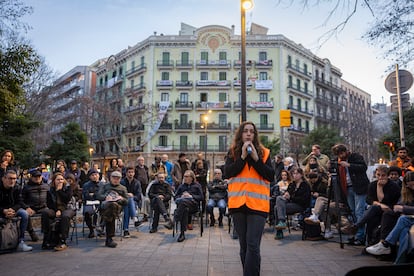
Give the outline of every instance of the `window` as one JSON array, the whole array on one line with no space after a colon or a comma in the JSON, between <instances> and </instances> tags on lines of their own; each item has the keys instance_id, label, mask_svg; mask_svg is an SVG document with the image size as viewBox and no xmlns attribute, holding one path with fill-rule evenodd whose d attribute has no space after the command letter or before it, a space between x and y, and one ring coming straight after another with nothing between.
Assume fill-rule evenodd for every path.
<instances>
[{"instance_id":1,"label":"window","mask_svg":"<svg viewBox=\"0 0 414 276\"><path fill-rule=\"evenodd\" d=\"M134 69L135 67L135 61L132 61L131 64L131 69Z\"/></svg>"},{"instance_id":2,"label":"window","mask_svg":"<svg viewBox=\"0 0 414 276\"><path fill-rule=\"evenodd\" d=\"M306 74L307 76L308 72L307 64L304 64L304 66L303 70L304 74Z\"/></svg>"},{"instance_id":3,"label":"window","mask_svg":"<svg viewBox=\"0 0 414 276\"><path fill-rule=\"evenodd\" d=\"M289 75L288 78L288 86L291 87L293 86L293 79L291 75Z\"/></svg>"},{"instance_id":4,"label":"window","mask_svg":"<svg viewBox=\"0 0 414 276\"><path fill-rule=\"evenodd\" d=\"M222 61L227 61L227 53L225 52L219 52L219 60Z\"/></svg>"},{"instance_id":5,"label":"window","mask_svg":"<svg viewBox=\"0 0 414 276\"><path fill-rule=\"evenodd\" d=\"M169 101L169 93L161 93L161 101Z\"/></svg>"},{"instance_id":6,"label":"window","mask_svg":"<svg viewBox=\"0 0 414 276\"><path fill-rule=\"evenodd\" d=\"M170 65L170 53L168 52L163 52L162 55L162 65Z\"/></svg>"},{"instance_id":7,"label":"window","mask_svg":"<svg viewBox=\"0 0 414 276\"><path fill-rule=\"evenodd\" d=\"M200 80L208 80L208 72L200 72Z\"/></svg>"},{"instance_id":8,"label":"window","mask_svg":"<svg viewBox=\"0 0 414 276\"><path fill-rule=\"evenodd\" d=\"M220 92L218 96L219 96L219 101L222 102L226 102L227 100L227 94L222 92Z\"/></svg>"},{"instance_id":9,"label":"window","mask_svg":"<svg viewBox=\"0 0 414 276\"><path fill-rule=\"evenodd\" d=\"M307 119L305 122L305 131L308 132L309 132L309 122Z\"/></svg>"},{"instance_id":10,"label":"window","mask_svg":"<svg viewBox=\"0 0 414 276\"><path fill-rule=\"evenodd\" d=\"M306 82L304 82L304 92L307 93L308 93L308 83Z\"/></svg>"},{"instance_id":11,"label":"window","mask_svg":"<svg viewBox=\"0 0 414 276\"><path fill-rule=\"evenodd\" d=\"M203 135L200 135L199 140L199 146L200 150L206 151L207 150L206 146L207 147L206 139L207 137Z\"/></svg>"},{"instance_id":12,"label":"window","mask_svg":"<svg viewBox=\"0 0 414 276\"><path fill-rule=\"evenodd\" d=\"M133 88L134 86L134 80L130 80L130 87Z\"/></svg>"},{"instance_id":13,"label":"window","mask_svg":"<svg viewBox=\"0 0 414 276\"><path fill-rule=\"evenodd\" d=\"M140 146L141 144L141 137L139 136L137 137L136 138L136 146Z\"/></svg>"},{"instance_id":14,"label":"window","mask_svg":"<svg viewBox=\"0 0 414 276\"><path fill-rule=\"evenodd\" d=\"M159 137L159 141L158 145L161 146L166 147L168 144L168 136L164 135L160 135Z\"/></svg>"},{"instance_id":15,"label":"window","mask_svg":"<svg viewBox=\"0 0 414 276\"><path fill-rule=\"evenodd\" d=\"M144 85L144 76L140 76L140 87L143 87Z\"/></svg>"},{"instance_id":16,"label":"window","mask_svg":"<svg viewBox=\"0 0 414 276\"><path fill-rule=\"evenodd\" d=\"M297 58L295 61L295 68L298 70L300 70L300 62Z\"/></svg>"},{"instance_id":17,"label":"window","mask_svg":"<svg viewBox=\"0 0 414 276\"><path fill-rule=\"evenodd\" d=\"M305 111L308 112L308 103L309 102L305 101Z\"/></svg>"},{"instance_id":18,"label":"window","mask_svg":"<svg viewBox=\"0 0 414 276\"><path fill-rule=\"evenodd\" d=\"M188 139L188 137L186 136L180 136L179 140L180 142L180 151L187 151Z\"/></svg>"},{"instance_id":19,"label":"window","mask_svg":"<svg viewBox=\"0 0 414 276\"><path fill-rule=\"evenodd\" d=\"M132 138L128 138L128 147L131 148L132 146Z\"/></svg>"},{"instance_id":20,"label":"window","mask_svg":"<svg viewBox=\"0 0 414 276\"><path fill-rule=\"evenodd\" d=\"M188 114L180 114L180 125L184 125L188 123Z\"/></svg>"},{"instance_id":21,"label":"window","mask_svg":"<svg viewBox=\"0 0 414 276\"><path fill-rule=\"evenodd\" d=\"M297 99L297 108L300 112L302 110L301 105L301 99Z\"/></svg>"},{"instance_id":22,"label":"window","mask_svg":"<svg viewBox=\"0 0 414 276\"><path fill-rule=\"evenodd\" d=\"M181 55L181 61L182 65L189 65L189 53L187 52L182 52Z\"/></svg>"},{"instance_id":23,"label":"window","mask_svg":"<svg viewBox=\"0 0 414 276\"><path fill-rule=\"evenodd\" d=\"M291 106L292 108L293 104L293 96L289 96L289 106Z\"/></svg>"},{"instance_id":24,"label":"window","mask_svg":"<svg viewBox=\"0 0 414 276\"><path fill-rule=\"evenodd\" d=\"M181 72L181 81L188 81L188 72Z\"/></svg>"},{"instance_id":25,"label":"window","mask_svg":"<svg viewBox=\"0 0 414 276\"><path fill-rule=\"evenodd\" d=\"M268 79L267 74L267 72L259 72L259 80L267 80Z\"/></svg>"},{"instance_id":26,"label":"window","mask_svg":"<svg viewBox=\"0 0 414 276\"><path fill-rule=\"evenodd\" d=\"M297 89L298 90L300 91L301 87L301 83L300 79L296 79L296 83Z\"/></svg>"},{"instance_id":27,"label":"window","mask_svg":"<svg viewBox=\"0 0 414 276\"><path fill-rule=\"evenodd\" d=\"M267 60L267 52L259 52L259 61L263 61Z\"/></svg>"},{"instance_id":28,"label":"window","mask_svg":"<svg viewBox=\"0 0 414 276\"><path fill-rule=\"evenodd\" d=\"M140 58L141 62L141 66L144 66L145 62L145 57L143 56Z\"/></svg>"},{"instance_id":29,"label":"window","mask_svg":"<svg viewBox=\"0 0 414 276\"><path fill-rule=\"evenodd\" d=\"M266 114L260 114L260 125L263 129L263 127L267 128L268 124L268 115Z\"/></svg>"},{"instance_id":30,"label":"window","mask_svg":"<svg viewBox=\"0 0 414 276\"><path fill-rule=\"evenodd\" d=\"M227 115L225 114L219 114L219 127L222 128L226 128L227 126Z\"/></svg>"},{"instance_id":31,"label":"window","mask_svg":"<svg viewBox=\"0 0 414 276\"><path fill-rule=\"evenodd\" d=\"M208 100L208 94L206 93L200 93L200 101L203 102L207 102Z\"/></svg>"},{"instance_id":32,"label":"window","mask_svg":"<svg viewBox=\"0 0 414 276\"><path fill-rule=\"evenodd\" d=\"M133 99L129 99L129 106L133 106Z\"/></svg>"},{"instance_id":33,"label":"window","mask_svg":"<svg viewBox=\"0 0 414 276\"><path fill-rule=\"evenodd\" d=\"M302 127L302 119L298 118L298 128L301 129Z\"/></svg>"},{"instance_id":34,"label":"window","mask_svg":"<svg viewBox=\"0 0 414 276\"><path fill-rule=\"evenodd\" d=\"M183 103L188 103L189 97L188 93L180 93L180 102Z\"/></svg>"},{"instance_id":35,"label":"window","mask_svg":"<svg viewBox=\"0 0 414 276\"><path fill-rule=\"evenodd\" d=\"M220 81L227 80L226 73L227 72L219 72L219 79Z\"/></svg>"},{"instance_id":36,"label":"window","mask_svg":"<svg viewBox=\"0 0 414 276\"><path fill-rule=\"evenodd\" d=\"M227 136L220 136L218 137L219 141L219 151L226 152L227 150Z\"/></svg>"},{"instance_id":37,"label":"window","mask_svg":"<svg viewBox=\"0 0 414 276\"><path fill-rule=\"evenodd\" d=\"M207 65L208 63L208 52L201 52L201 59L203 62L204 60Z\"/></svg>"},{"instance_id":38,"label":"window","mask_svg":"<svg viewBox=\"0 0 414 276\"><path fill-rule=\"evenodd\" d=\"M268 93L260 93L259 96L259 101L262 102L268 102Z\"/></svg>"},{"instance_id":39,"label":"window","mask_svg":"<svg viewBox=\"0 0 414 276\"><path fill-rule=\"evenodd\" d=\"M143 96L139 96L138 99L138 103L141 104L143 103Z\"/></svg>"},{"instance_id":40,"label":"window","mask_svg":"<svg viewBox=\"0 0 414 276\"><path fill-rule=\"evenodd\" d=\"M161 75L161 79L164 80L169 80L169 72L162 72Z\"/></svg>"},{"instance_id":41,"label":"window","mask_svg":"<svg viewBox=\"0 0 414 276\"><path fill-rule=\"evenodd\" d=\"M289 54L288 56L288 66L291 67L292 67L292 58Z\"/></svg>"}]
</instances>

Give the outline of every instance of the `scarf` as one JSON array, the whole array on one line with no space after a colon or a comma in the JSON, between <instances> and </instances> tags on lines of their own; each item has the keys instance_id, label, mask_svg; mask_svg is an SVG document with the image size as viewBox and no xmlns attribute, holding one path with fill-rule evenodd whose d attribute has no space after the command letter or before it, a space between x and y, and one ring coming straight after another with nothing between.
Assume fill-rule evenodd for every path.
<instances>
[{"instance_id":1,"label":"scarf","mask_svg":"<svg viewBox=\"0 0 414 276\"><path fill-rule=\"evenodd\" d=\"M338 163L339 179L341 188L345 196L347 196L347 189L346 172L346 168L344 167L339 164L341 161L342 160L338 159Z\"/></svg>"}]
</instances>

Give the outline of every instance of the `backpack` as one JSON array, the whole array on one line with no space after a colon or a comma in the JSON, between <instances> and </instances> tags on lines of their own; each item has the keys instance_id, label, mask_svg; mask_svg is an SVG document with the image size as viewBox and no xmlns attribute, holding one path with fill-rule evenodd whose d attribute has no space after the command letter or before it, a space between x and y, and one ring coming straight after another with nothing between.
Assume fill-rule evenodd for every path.
<instances>
[{"instance_id":1,"label":"backpack","mask_svg":"<svg viewBox=\"0 0 414 276\"><path fill-rule=\"evenodd\" d=\"M320 224L313 224L303 223L303 227L302 240L310 240L312 241L319 240L323 239L323 236L321 234L321 228Z\"/></svg>"},{"instance_id":2,"label":"backpack","mask_svg":"<svg viewBox=\"0 0 414 276\"><path fill-rule=\"evenodd\" d=\"M14 218L10 219L6 218L0 218L0 253L6 253L11 252L17 248L19 241L20 218Z\"/></svg>"}]
</instances>

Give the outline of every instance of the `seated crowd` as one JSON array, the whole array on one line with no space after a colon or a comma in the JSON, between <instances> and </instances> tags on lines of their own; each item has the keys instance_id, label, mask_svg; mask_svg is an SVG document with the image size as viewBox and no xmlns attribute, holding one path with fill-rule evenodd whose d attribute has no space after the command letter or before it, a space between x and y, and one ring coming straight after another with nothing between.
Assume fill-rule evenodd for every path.
<instances>
[{"instance_id":1,"label":"seated crowd","mask_svg":"<svg viewBox=\"0 0 414 276\"><path fill-rule=\"evenodd\" d=\"M142 156L138 157L136 167L125 166L121 159L113 158L107 172L101 172L96 163L89 169L89 163L83 162L81 168L77 168L77 160L72 160L69 167L64 160L58 160L55 171L49 175L43 164L37 169L31 170L27 183L16 184L18 176L11 160L1 168L0 215L5 218L20 217L20 226L18 251L30 251L34 248L25 243L25 231L35 243L39 238L32 224L32 216L41 217L41 231L43 235L42 249L66 250L72 219L80 209L89 232L87 238L93 238L97 235L106 237L105 246L112 248L118 246L114 240L116 220L122 218L121 232L126 239L130 236L130 219L136 228L146 221L150 221L149 234L158 232L160 214L165 222L164 227L169 230L175 227L179 228L178 242L184 242L186 230L192 230L192 215L200 211L205 213L211 227L223 227L223 220L227 210L227 179L223 179L223 168L214 168L211 182L207 178L209 165L200 153L192 163L188 160L185 153L180 153L178 159L173 162L168 160L168 155L157 156L148 168ZM395 263L403 262L408 258L409 232L414 223L414 166L407 166L403 161L376 167L374 181L370 182L366 174L367 166L361 154L350 152L343 144L333 146L332 152L338 158L334 160L320 152L320 146L314 144L311 151L300 164L291 157L276 155L272 163L276 175L271 185L268 220L277 240L284 238L284 232L288 227L292 216L298 216L299 228L317 227L320 238L331 239L337 233L348 235L348 244L365 247L365 253L376 255L393 254ZM13 157L12 151L3 151L2 159ZM406 153L406 148L398 148L398 152ZM406 159L402 153L396 160ZM218 218L213 214L216 207Z\"/></svg>"}]
</instances>

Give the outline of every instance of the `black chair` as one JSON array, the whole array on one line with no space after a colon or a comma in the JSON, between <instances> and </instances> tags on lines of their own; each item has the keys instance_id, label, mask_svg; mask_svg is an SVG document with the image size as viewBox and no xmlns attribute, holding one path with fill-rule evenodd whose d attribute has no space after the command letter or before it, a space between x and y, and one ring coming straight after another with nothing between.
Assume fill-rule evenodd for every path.
<instances>
[{"instance_id":1,"label":"black chair","mask_svg":"<svg viewBox=\"0 0 414 276\"><path fill-rule=\"evenodd\" d=\"M203 214L204 212L202 210L202 202L199 202L198 208L197 211L190 214L192 223L196 220L198 220L198 222L200 229L200 236L204 235L203 234L204 227L203 222ZM178 222L176 218L176 213L178 209L176 208L174 211L174 220L173 233L173 237L175 237L176 230L178 233L179 226Z\"/></svg>"}]
</instances>

